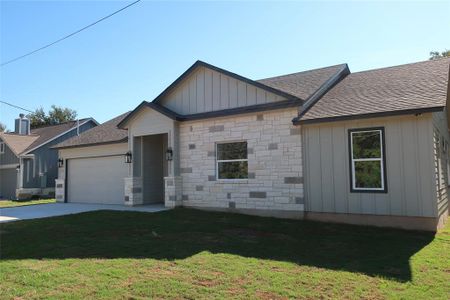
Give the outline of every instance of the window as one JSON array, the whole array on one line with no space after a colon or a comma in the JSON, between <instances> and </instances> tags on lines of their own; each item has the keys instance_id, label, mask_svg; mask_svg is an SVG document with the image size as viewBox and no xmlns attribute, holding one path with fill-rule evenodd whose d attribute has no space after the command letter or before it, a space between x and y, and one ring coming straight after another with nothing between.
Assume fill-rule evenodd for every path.
<instances>
[{"instance_id":1,"label":"window","mask_svg":"<svg viewBox=\"0 0 450 300\"><path fill-rule=\"evenodd\" d=\"M386 173L384 147L384 128L371 128L367 129L353 129L349 130L350 156L350 166L351 174L350 178L351 184L351 192L387 192L386 179Z\"/></svg>"},{"instance_id":2,"label":"window","mask_svg":"<svg viewBox=\"0 0 450 300\"><path fill-rule=\"evenodd\" d=\"M247 147L247 142L233 142L231 143L224 143L216 144L217 177L217 179L248 179L248 170Z\"/></svg>"},{"instance_id":3,"label":"window","mask_svg":"<svg viewBox=\"0 0 450 300\"><path fill-rule=\"evenodd\" d=\"M4 142L0 142L0 154L3 154L5 151L5 143Z\"/></svg>"}]
</instances>

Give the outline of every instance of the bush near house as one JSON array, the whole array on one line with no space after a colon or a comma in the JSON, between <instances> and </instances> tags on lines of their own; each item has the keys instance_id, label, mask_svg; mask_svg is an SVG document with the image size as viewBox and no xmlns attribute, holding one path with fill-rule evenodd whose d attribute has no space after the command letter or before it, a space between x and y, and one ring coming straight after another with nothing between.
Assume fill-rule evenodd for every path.
<instances>
[{"instance_id":1,"label":"bush near house","mask_svg":"<svg viewBox=\"0 0 450 300\"><path fill-rule=\"evenodd\" d=\"M136 299L140 298L215 299L231 298L246 299L252 298L273 299L301 298L310 299L383 299L387 298L410 299L447 299L450 292L450 225L437 234L381 228L365 227L257 217L225 213L215 213L184 209L177 209L158 213L101 211L51 218L16 222L4 224L1 229L0 298L32 299L37 298L123 298Z\"/></svg>"}]
</instances>

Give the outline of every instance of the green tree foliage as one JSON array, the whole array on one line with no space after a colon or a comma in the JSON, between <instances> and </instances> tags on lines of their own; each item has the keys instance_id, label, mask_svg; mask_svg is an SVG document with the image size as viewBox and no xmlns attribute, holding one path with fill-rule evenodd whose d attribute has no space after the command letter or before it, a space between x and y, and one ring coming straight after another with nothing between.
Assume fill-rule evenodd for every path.
<instances>
[{"instance_id":1,"label":"green tree foliage","mask_svg":"<svg viewBox=\"0 0 450 300\"><path fill-rule=\"evenodd\" d=\"M430 60L434 60L447 57L450 57L450 50L446 50L441 52L437 51L431 51L430 54Z\"/></svg>"},{"instance_id":2,"label":"green tree foliage","mask_svg":"<svg viewBox=\"0 0 450 300\"><path fill-rule=\"evenodd\" d=\"M0 132L5 132L6 130L6 125L0 122Z\"/></svg>"},{"instance_id":3,"label":"green tree foliage","mask_svg":"<svg viewBox=\"0 0 450 300\"><path fill-rule=\"evenodd\" d=\"M30 124L32 128L38 127L46 125L53 125L58 124L69 121L75 120L77 116L77 112L74 110L68 108L64 108L56 106L57 105L52 105L50 110L46 113L42 107L37 109L32 113L27 116L30 120Z\"/></svg>"}]
</instances>

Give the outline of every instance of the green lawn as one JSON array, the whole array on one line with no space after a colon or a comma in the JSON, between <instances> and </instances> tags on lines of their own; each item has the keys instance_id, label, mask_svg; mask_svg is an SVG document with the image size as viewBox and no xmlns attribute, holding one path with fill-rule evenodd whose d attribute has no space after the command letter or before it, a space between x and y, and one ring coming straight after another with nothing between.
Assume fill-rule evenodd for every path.
<instances>
[{"instance_id":1,"label":"green lawn","mask_svg":"<svg viewBox=\"0 0 450 300\"><path fill-rule=\"evenodd\" d=\"M55 199L42 199L38 200L22 200L18 201L14 200L1 200L0 203L0 208L14 207L21 206L31 205L40 204L54 203L56 202Z\"/></svg>"},{"instance_id":2,"label":"green lawn","mask_svg":"<svg viewBox=\"0 0 450 300\"><path fill-rule=\"evenodd\" d=\"M403 299L447 299L450 294L450 226L435 236L429 233L277 219L179 209L154 214L135 212L101 211L44 219L8 223L1 225L0 298L11 299L54 298L85 298L89 299L116 298L138 299L143 298L185 298L189 299L242 298L282 299L286 298Z\"/></svg>"}]
</instances>

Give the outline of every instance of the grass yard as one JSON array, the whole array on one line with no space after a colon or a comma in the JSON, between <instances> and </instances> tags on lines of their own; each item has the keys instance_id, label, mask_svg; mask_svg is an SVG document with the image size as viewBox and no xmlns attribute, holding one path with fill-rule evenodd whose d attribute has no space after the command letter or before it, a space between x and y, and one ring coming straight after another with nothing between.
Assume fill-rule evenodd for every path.
<instances>
[{"instance_id":1,"label":"grass yard","mask_svg":"<svg viewBox=\"0 0 450 300\"><path fill-rule=\"evenodd\" d=\"M450 226L436 235L428 233L266 218L182 209L153 213L101 211L45 219L14 222L1 225L0 298L9 299L55 298L86 298L90 299L119 298L137 299L146 297L188 299L241 298L282 299L286 298L403 299L448 299L450 294Z\"/></svg>"},{"instance_id":2,"label":"grass yard","mask_svg":"<svg viewBox=\"0 0 450 300\"><path fill-rule=\"evenodd\" d=\"M54 199L42 199L38 200L0 200L0 208L4 208L13 207L23 206L39 204L55 203L57 201Z\"/></svg>"}]
</instances>

